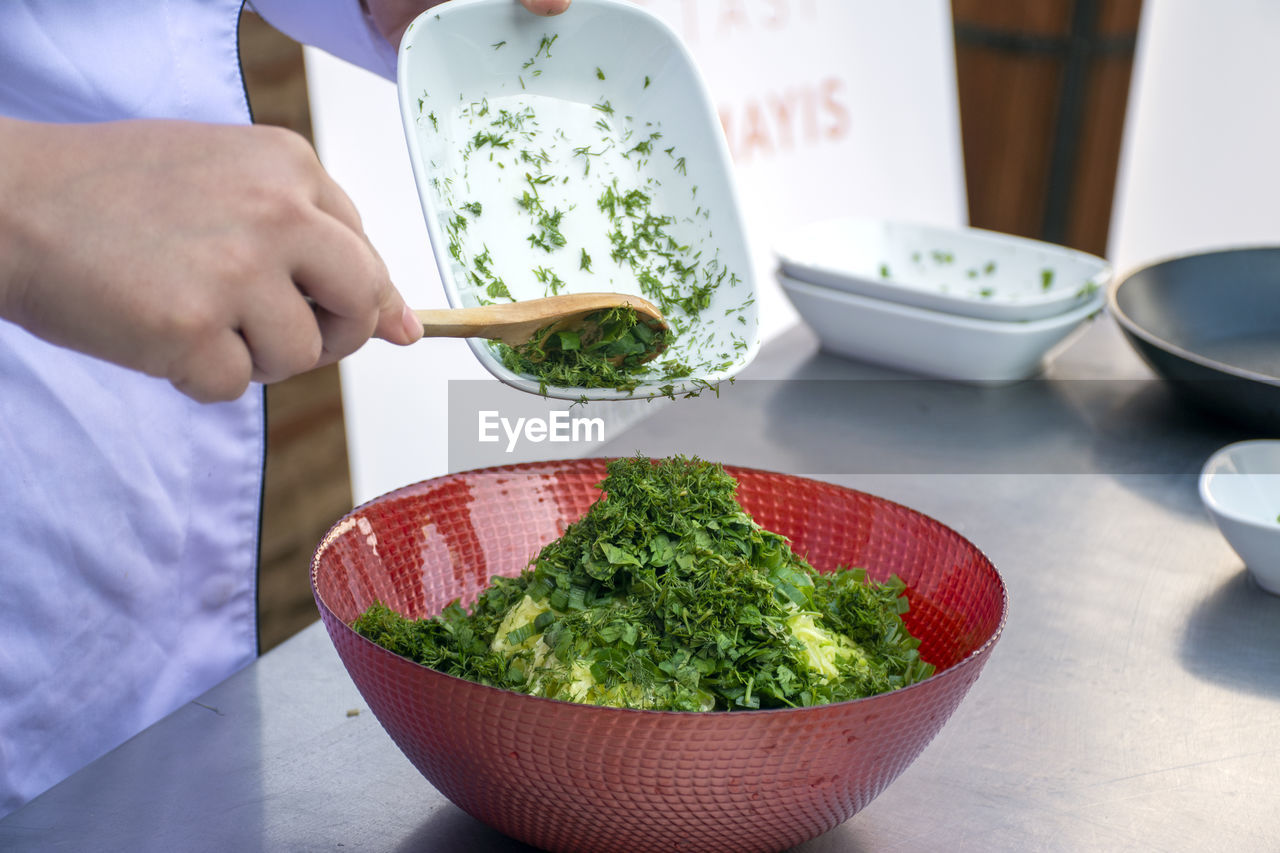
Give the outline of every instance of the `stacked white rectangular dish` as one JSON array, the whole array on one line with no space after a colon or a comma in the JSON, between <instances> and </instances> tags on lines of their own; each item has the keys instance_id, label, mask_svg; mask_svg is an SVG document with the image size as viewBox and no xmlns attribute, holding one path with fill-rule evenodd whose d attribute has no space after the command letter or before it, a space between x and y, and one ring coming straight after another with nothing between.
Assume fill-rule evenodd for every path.
<instances>
[{"instance_id":1,"label":"stacked white rectangular dish","mask_svg":"<svg viewBox=\"0 0 1280 853\"><path fill-rule=\"evenodd\" d=\"M1105 290L1113 271L1104 259L1072 249L1035 240L968 227L952 228L868 219L836 219L804 226L783 237L775 246L780 284L802 317L818 335L825 350L841 355L933 377L983 383L1013 382L1035 375L1083 324L1102 310Z\"/></svg>"}]
</instances>

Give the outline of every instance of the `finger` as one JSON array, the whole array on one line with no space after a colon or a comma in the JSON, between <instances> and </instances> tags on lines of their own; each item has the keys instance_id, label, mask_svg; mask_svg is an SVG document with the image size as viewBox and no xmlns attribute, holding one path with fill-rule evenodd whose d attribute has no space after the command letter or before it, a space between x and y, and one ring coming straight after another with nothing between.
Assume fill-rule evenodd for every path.
<instances>
[{"instance_id":1,"label":"finger","mask_svg":"<svg viewBox=\"0 0 1280 853\"><path fill-rule=\"evenodd\" d=\"M401 300L398 305L392 303L380 312L373 333L362 337L350 335L350 322L330 314L320 309L316 309L316 320L326 345L316 366L322 366L335 362L359 348L370 336L401 345L406 345L420 339L423 333L422 323ZM390 292L396 294L393 287Z\"/></svg>"},{"instance_id":2,"label":"finger","mask_svg":"<svg viewBox=\"0 0 1280 853\"><path fill-rule=\"evenodd\" d=\"M382 281L378 286L378 316L372 336L406 346L422 337L422 326L390 281L381 257L364 232L358 211L344 191L326 175L317 188L316 201L318 207L333 216L359 236L380 266L383 274ZM323 328L337 334L343 329L343 315L339 312L318 312ZM342 356L364 343L363 337Z\"/></svg>"},{"instance_id":3,"label":"finger","mask_svg":"<svg viewBox=\"0 0 1280 853\"><path fill-rule=\"evenodd\" d=\"M423 336L423 325L395 287L389 282L386 290L383 295L377 325L373 336L396 344L405 345L414 343Z\"/></svg>"},{"instance_id":4,"label":"finger","mask_svg":"<svg viewBox=\"0 0 1280 853\"><path fill-rule=\"evenodd\" d=\"M274 280L263 280L253 290L253 301L240 318L239 329L251 355L253 380L266 383L280 381L319 366L323 350L322 332L311 306L288 276L281 274Z\"/></svg>"},{"instance_id":5,"label":"finger","mask_svg":"<svg viewBox=\"0 0 1280 853\"><path fill-rule=\"evenodd\" d=\"M535 14L545 16L560 14L567 10L570 4L570 0L520 0L526 9Z\"/></svg>"},{"instance_id":6,"label":"finger","mask_svg":"<svg viewBox=\"0 0 1280 853\"><path fill-rule=\"evenodd\" d=\"M201 343L185 349L180 360L172 365L167 373L173 386L182 393L202 403L230 401L242 396L250 383L252 372L252 362L246 341L234 329L226 328Z\"/></svg>"},{"instance_id":7,"label":"finger","mask_svg":"<svg viewBox=\"0 0 1280 853\"><path fill-rule=\"evenodd\" d=\"M400 345L407 345L415 342L423 336L423 325L395 286L388 278L379 300L380 307L378 319L373 336ZM385 270L385 264L373 244L369 243L369 248Z\"/></svg>"},{"instance_id":8,"label":"finger","mask_svg":"<svg viewBox=\"0 0 1280 853\"><path fill-rule=\"evenodd\" d=\"M318 212L311 236L293 252L292 276L298 287L314 301L323 343L320 363L330 363L354 351L375 335L397 344L409 344L421 336L421 324L408 325L405 317L407 310L403 300L392 284L383 261L363 237L355 234L332 218Z\"/></svg>"},{"instance_id":9,"label":"finger","mask_svg":"<svg viewBox=\"0 0 1280 853\"><path fill-rule=\"evenodd\" d=\"M337 182L324 170L317 158L316 165L318 172L313 184L312 200L317 208L332 216L349 229L360 236L365 237L362 220L355 204Z\"/></svg>"}]
</instances>

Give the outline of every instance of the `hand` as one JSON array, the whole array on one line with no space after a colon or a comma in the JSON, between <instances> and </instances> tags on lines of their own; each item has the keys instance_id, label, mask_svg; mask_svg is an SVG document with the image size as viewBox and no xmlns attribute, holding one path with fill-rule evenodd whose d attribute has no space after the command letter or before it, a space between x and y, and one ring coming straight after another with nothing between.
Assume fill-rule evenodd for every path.
<instances>
[{"instance_id":1,"label":"hand","mask_svg":"<svg viewBox=\"0 0 1280 853\"><path fill-rule=\"evenodd\" d=\"M440 4L444 0L365 0L368 9L375 25L393 47L398 47L405 31L414 18L427 9ZM534 14L545 16L560 14L567 10L571 0L520 0L523 6Z\"/></svg>"},{"instance_id":2,"label":"hand","mask_svg":"<svg viewBox=\"0 0 1280 853\"><path fill-rule=\"evenodd\" d=\"M300 136L277 128L151 120L79 125L42 124L0 118L0 289L0 315L51 342L169 380L177 389L199 401L231 400L243 393L251 380L271 382L335 361L360 347L371 335L405 345L421 337L421 328L390 281L386 267L366 237L354 205L323 170L313 150Z\"/></svg>"}]
</instances>

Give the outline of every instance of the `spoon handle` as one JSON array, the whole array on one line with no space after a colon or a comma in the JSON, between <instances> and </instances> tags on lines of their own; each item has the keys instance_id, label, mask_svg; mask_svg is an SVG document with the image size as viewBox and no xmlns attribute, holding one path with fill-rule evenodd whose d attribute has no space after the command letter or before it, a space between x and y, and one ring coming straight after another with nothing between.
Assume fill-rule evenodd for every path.
<instances>
[{"instance_id":1,"label":"spoon handle","mask_svg":"<svg viewBox=\"0 0 1280 853\"><path fill-rule=\"evenodd\" d=\"M516 310L520 303L504 303L476 307L445 309L415 309L415 315L423 324L425 337L472 337L495 338L510 332L514 326L524 326L549 322L544 319L531 318L527 310Z\"/></svg>"},{"instance_id":2,"label":"spoon handle","mask_svg":"<svg viewBox=\"0 0 1280 853\"><path fill-rule=\"evenodd\" d=\"M618 306L629 306L664 329L665 322L657 308L640 297L615 293L578 293L507 303L498 303L475 307L444 309L419 309L414 313L422 323L426 337L477 337L505 341L514 345L523 343L548 325L579 320L590 312Z\"/></svg>"}]
</instances>

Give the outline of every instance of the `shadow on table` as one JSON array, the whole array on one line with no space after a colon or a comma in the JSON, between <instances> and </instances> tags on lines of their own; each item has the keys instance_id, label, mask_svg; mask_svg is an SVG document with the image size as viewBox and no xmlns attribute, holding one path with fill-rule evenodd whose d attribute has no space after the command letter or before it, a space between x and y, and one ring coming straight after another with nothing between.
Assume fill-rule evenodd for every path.
<instances>
[{"instance_id":1,"label":"shadow on table","mask_svg":"<svg viewBox=\"0 0 1280 853\"><path fill-rule=\"evenodd\" d=\"M1184 631L1179 652L1180 660L1187 671L1203 680L1241 691L1271 697L1280 697L1280 661L1272 642L1276 624L1280 619L1280 598L1262 590L1243 567L1193 610Z\"/></svg>"},{"instance_id":2,"label":"shadow on table","mask_svg":"<svg viewBox=\"0 0 1280 853\"><path fill-rule=\"evenodd\" d=\"M440 809L408 838L396 848L397 853L425 853L437 851L466 851L470 853L537 853L537 849L515 840L494 830L453 805Z\"/></svg>"},{"instance_id":3,"label":"shadow on table","mask_svg":"<svg viewBox=\"0 0 1280 853\"><path fill-rule=\"evenodd\" d=\"M755 407L763 412L764 438L773 447L784 447L810 470L847 474L1098 474L1111 475L1197 475L1204 460L1221 445L1250 436L1244 428L1206 416L1182 404L1161 379L1032 379L1007 385L979 385L912 377L836 360L820 351L794 366L788 379L746 381L725 396L746 414ZM1174 509L1199 512L1195 502L1179 499ZM1167 498L1167 488L1143 496Z\"/></svg>"},{"instance_id":4,"label":"shadow on table","mask_svg":"<svg viewBox=\"0 0 1280 853\"><path fill-rule=\"evenodd\" d=\"M1221 446L1254 436L1244 427L1206 414L1189 406L1162 379L1127 382L1127 393L1117 395L1110 405L1099 407L1093 449L1095 467L1101 472L1115 474L1116 481L1139 497L1185 516L1205 518L1198 494L1198 477L1205 461ZM1178 487L1170 489L1168 478L1171 474L1179 479Z\"/></svg>"},{"instance_id":5,"label":"shadow on table","mask_svg":"<svg viewBox=\"0 0 1280 853\"><path fill-rule=\"evenodd\" d=\"M882 848L882 845L867 842L859 837L859 828L856 823L847 822L816 838L789 849L786 853L861 853ZM849 821L856 822L860 818L856 813Z\"/></svg>"},{"instance_id":6,"label":"shadow on table","mask_svg":"<svg viewBox=\"0 0 1280 853\"><path fill-rule=\"evenodd\" d=\"M797 378L757 384L764 420L764 440L771 446L788 448L804 462L806 473L919 475L1081 472L1081 439L1088 433L1078 414L1051 384L1037 381L1008 386L984 387L930 379L906 378Z\"/></svg>"},{"instance_id":7,"label":"shadow on table","mask_svg":"<svg viewBox=\"0 0 1280 853\"><path fill-rule=\"evenodd\" d=\"M455 807L443 808L418 828L413 835L396 848L396 853L425 853L444 850L472 853L538 853L537 849L503 835ZM787 853L859 853L873 848L862 843L844 825L791 849Z\"/></svg>"}]
</instances>

